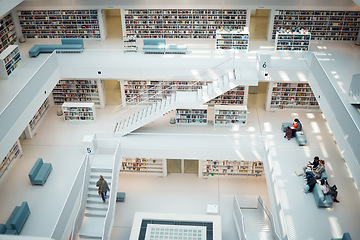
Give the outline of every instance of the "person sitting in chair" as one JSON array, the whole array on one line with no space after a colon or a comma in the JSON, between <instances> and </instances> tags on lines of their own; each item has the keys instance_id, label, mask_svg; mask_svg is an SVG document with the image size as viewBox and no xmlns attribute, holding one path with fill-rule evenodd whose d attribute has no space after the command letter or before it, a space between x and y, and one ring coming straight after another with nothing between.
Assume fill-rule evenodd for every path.
<instances>
[{"instance_id":1,"label":"person sitting in chair","mask_svg":"<svg viewBox=\"0 0 360 240\"><path fill-rule=\"evenodd\" d=\"M331 196L333 200L333 202L339 203L339 200L338 202L337 197L338 193L336 189L337 189L335 185L332 187L329 186L324 179L322 179L317 183L319 183L320 189L323 191L324 195L331 195Z\"/></svg>"},{"instance_id":2,"label":"person sitting in chair","mask_svg":"<svg viewBox=\"0 0 360 240\"><path fill-rule=\"evenodd\" d=\"M300 119L295 118L294 120L294 124L290 127L292 130L292 136L295 136L295 132L297 131L301 131L302 127L302 125L300 121L298 120Z\"/></svg>"}]
</instances>

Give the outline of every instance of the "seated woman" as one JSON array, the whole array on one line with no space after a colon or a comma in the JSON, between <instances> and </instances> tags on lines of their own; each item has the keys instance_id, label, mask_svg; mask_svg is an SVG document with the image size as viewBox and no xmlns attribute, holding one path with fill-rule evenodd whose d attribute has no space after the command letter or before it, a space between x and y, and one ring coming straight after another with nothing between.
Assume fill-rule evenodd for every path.
<instances>
[{"instance_id":1,"label":"seated woman","mask_svg":"<svg viewBox=\"0 0 360 240\"><path fill-rule=\"evenodd\" d=\"M294 120L294 124L290 127L292 130L292 136L295 136L295 132L297 131L301 131L302 127L302 125L300 121L298 120L300 119L295 118Z\"/></svg>"},{"instance_id":2,"label":"seated woman","mask_svg":"<svg viewBox=\"0 0 360 240\"><path fill-rule=\"evenodd\" d=\"M323 160L319 160L319 164L316 169L314 169L311 171L307 171L306 173L306 177L308 177L310 175L314 176L316 179L320 179L321 178L321 174L325 171L325 161Z\"/></svg>"},{"instance_id":3,"label":"seated woman","mask_svg":"<svg viewBox=\"0 0 360 240\"><path fill-rule=\"evenodd\" d=\"M302 169L304 169L305 172L308 167L312 169L313 170L314 170L318 167L319 163L319 159L320 160L318 156L315 156L313 160L313 162L311 162L309 161L307 166L306 166Z\"/></svg>"},{"instance_id":4,"label":"seated woman","mask_svg":"<svg viewBox=\"0 0 360 240\"><path fill-rule=\"evenodd\" d=\"M324 195L331 195L331 196L333 200L333 202L339 203L339 201L337 199L338 192L337 191L335 185L332 187L329 186L324 179L322 179L319 181L318 182L321 190L323 191Z\"/></svg>"}]
</instances>

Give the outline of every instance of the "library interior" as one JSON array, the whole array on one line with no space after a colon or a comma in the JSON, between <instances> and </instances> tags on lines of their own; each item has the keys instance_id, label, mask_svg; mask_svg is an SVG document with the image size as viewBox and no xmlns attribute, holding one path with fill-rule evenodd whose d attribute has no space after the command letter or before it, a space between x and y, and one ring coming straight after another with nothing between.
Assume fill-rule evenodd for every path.
<instances>
[{"instance_id":1,"label":"library interior","mask_svg":"<svg viewBox=\"0 0 360 240\"><path fill-rule=\"evenodd\" d=\"M212 240L310 240L360 239L360 71L360 0L268 0L213 0L209 1L147 0L0 0L0 239L49 240L91 239L118 240L151 240L155 239Z\"/></svg>"}]
</instances>

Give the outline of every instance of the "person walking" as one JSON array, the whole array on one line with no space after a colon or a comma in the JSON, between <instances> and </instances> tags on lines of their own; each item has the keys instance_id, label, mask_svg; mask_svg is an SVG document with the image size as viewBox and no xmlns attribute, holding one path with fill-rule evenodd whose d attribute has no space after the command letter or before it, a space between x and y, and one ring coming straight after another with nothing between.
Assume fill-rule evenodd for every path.
<instances>
[{"instance_id":1,"label":"person walking","mask_svg":"<svg viewBox=\"0 0 360 240\"><path fill-rule=\"evenodd\" d=\"M106 181L102 175L100 175L100 177L98 181L96 183L97 188L98 186L98 190L99 196L100 194L104 203L105 203L107 197L106 197L108 189L109 190L110 190Z\"/></svg>"}]
</instances>

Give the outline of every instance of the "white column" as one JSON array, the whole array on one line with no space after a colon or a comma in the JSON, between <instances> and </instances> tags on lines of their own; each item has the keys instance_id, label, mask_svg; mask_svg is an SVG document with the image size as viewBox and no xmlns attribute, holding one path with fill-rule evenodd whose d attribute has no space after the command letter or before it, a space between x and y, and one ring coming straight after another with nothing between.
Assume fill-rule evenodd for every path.
<instances>
[{"instance_id":1,"label":"white column","mask_svg":"<svg viewBox=\"0 0 360 240\"><path fill-rule=\"evenodd\" d=\"M18 41L21 43L25 42L26 40L23 34L22 35L22 30L19 19L18 14L16 10L12 10L11 12L11 16L13 20L14 26L16 33Z\"/></svg>"},{"instance_id":2,"label":"white column","mask_svg":"<svg viewBox=\"0 0 360 240\"><path fill-rule=\"evenodd\" d=\"M360 46L360 29L359 31L356 42L355 41L355 45Z\"/></svg>"}]
</instances>

